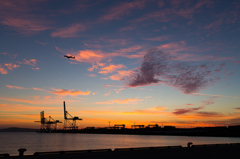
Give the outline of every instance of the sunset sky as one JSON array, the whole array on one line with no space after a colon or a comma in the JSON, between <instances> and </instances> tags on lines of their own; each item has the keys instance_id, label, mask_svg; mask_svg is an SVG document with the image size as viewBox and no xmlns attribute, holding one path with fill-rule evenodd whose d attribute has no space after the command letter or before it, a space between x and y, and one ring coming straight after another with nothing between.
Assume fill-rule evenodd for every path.
<instances>
[{"instance_id":1,"label":"sunset sky","mask_svg":"<svg viewBox=\"0 0 240 159\"><path fill-rule=\"evenodd\" d=\"M72 116L77 116L84 120L76 122L80 128L89 127L105 127L116 124L124 124L129 127L134 124L147 124L172 125L180 127L240 125L240 34L240 0L112 0L72 0L68 1L50 0L0 0L0 7L0 128L14 127L39 128L41 124L33 122L40 119L40 112L45 111L45 117L50 116L55 119L63 122L63 101L66 101L67 109ZM63 55L73 55L76 59L68 59ZM58 128L63 128L61 123Z\"/></svg>"}]
</instances>

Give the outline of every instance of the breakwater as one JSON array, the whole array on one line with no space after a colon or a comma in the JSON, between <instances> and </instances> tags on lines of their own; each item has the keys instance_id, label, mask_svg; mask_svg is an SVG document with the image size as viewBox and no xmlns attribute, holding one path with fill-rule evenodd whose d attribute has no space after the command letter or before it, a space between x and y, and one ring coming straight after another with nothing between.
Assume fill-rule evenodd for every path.
<instances>
[{"instance_id":1,"label":"breakwater","mask_svg":"<svg viewBox=\"0 0 240 159\"><path fill-rule=\"evenodd\" d=\"M192 159L192 158L196 159L200 159L204 158L207 159L218 158L222 159L229 158L238 158L239 155L240 143L235 143L213 144L209 144L195 145L189 142L185 147L180 145L174 146L150 147L123 148L113 149L115 150L109 149L103 149L87 150L63 151L41 152L36 152L32 155L13 156L9 156L6 154L0 154L1 157L5 157L14 159L15 158L23 158L30 159L34 158L45 159L51 158L62 159L68 158L75 159L96 159L94 158L103 159L123 159L121 158L130 159L134 158L139 159L143 159L163 158L174 159L179 158Z\"/></svg>"}]
</instances>

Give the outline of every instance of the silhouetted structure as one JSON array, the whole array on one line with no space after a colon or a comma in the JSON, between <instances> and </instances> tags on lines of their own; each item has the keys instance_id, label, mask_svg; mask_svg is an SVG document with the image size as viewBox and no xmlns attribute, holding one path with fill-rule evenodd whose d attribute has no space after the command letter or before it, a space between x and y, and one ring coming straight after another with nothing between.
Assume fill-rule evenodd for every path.
<instances>
[{"instance_id":1,"label":"silhouetted structure","mask_svg":"<svg viewBox=\"0 0 240 159\"><path fill-rule=\"evenodd\" d=\"M43 111L41 112L40 113L40 121L34 121L37 122L41 122L41 128L39 129L49 131L53 130L52 129L52 125L54 125L54 129L55 131L57 127L57 123L63 123L58 120L55 120L50 116L47 118L44 117L44 111Z\"/></svg>"},{"instance_id":2,"label":"silhouetted structure","mask_svg":"<svg viewBox=\"0 0 240 159\"><path fill-rule=\"evenodd\" d=\"M76 117L71 116L68 112L69 111L66 111L65 101L63 102L64 108L64 125L63 129L65 130L68 129L77 130L78 128L76 125L76 120L82 120L81 118L74 116Z\"/></svg>"},{"instance_id":3,"label":"silhouetted structure","mask_svg":"<svg viewBox=\"0 0 240 159\"><path fill-rule=\"evenodd\" d=\"M160 126L157 124L150 124L145 128L158 128Z\"/></svg>"},{"instance_id":4,"label":"silhouetted structure","mask_svg":"<svg viewBox=\"0 0 240 159\"><path fill-rule=\"evenodd\" d=\"M113 128L114 129L125 129L125 124L115 124Z\"/></svg>"},{"instance_id":5,"label":"silhouetted structure","mask_svg":"<svg viewBox=\"0 0 240 159\"><path fill-rule=\"evenodd\" d=\"M139 129L144 128L144 125L131 125L131 128L134 129L138 128Z\"/></svg>"}]
</instances>

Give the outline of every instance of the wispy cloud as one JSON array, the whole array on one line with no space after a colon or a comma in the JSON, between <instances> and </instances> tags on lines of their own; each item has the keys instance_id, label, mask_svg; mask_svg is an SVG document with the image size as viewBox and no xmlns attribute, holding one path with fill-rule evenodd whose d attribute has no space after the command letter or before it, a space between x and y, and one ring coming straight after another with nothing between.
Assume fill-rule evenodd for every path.
<instances>
[{"instance_id":1,"label":"wispy cloud","mask_svg":"<svg viewBox=\"0 0 240 159\"><path fill-rule=\"evenodd\" d=\"M87 92L81 91L79 91L74 89L70 90L62 89L52 89L55 91L48 91L51 93L56 95L65 96L69 95L70 96L86 95L89 95L90 93L90 91L85 91Z\"/></svg>"},{"instance_id":2,"label":"wispy cloud","mask_svg":"<svg viewBox=\"0 0 240 159\"><path fill-rule=\"evenodd\" d=\"M204 113L203 113L199 113L198 111L205 108L205 106L211 105L215 103L220 97L218 96L213 96L211 97L210 97L206 100L201 101L201 106L193 108L186 107L188 108L175 109L173 112L173 114L178 115L188 114L197 113L199 117L202 114L203 117ZM187 106L191 106L195 104L186 104ZM206 115L208 113L206 112L205 112ZM210 113L209 114L210 116Z\"/></svg>"},{"instance_id":3,"label":"wispy cloud","mask_svg":"<svg viewBox=\"0 0 240 159\"><path fill-rule=\"evenodd\" d=\"M115 64L111 64L105 67L101 68L100 69L99 73L104 74L112 73L113 72L117 70L117 69L126 68L126 66L122 64L114 65Z\"/></svg>"},{"instance_id":4,"label":"wispy cloud","mask_svg":"<svg viewBox=\"0 0 240 159\"><path fill-rule=\"evenodd\" d=\"M54 37L67 38L80 36L77 34L80 32L82 32L86 30L86 26L82 24L72 24L71 26L64 28L57 29L57 30L51 33L51 36Z\"/></svg>"},{"instance_id":5,"label":"wispy cloud","mask_svg":"<svg viewBox=\"0 0 240 159\"><path fill-rule=\"evenodd\" d=\"M136 73L132 70L126 70L128 71L124 70L120 70L122 71L118 71L118 74L112 75L109 77L111 80L124 80L124 78L129 78L132 74Z\"/></svg>"},{"instance_id":6,"label":"wispy cloud","mask_svg":"<svg viewBox=\"0 0 240 159\"><path fill-rule=\"evenodd\" d=\"M207 96L220 97L234 98L240 98L240 97L224 96L224 95L208 94L198 93L193 93L193 95L200 96Z\"/></svg>"},{"instance_id":7,"label":"wispy cloud","mask_svg":"<svg viewBox=\"0 0 240 159\"><path fill-rule=\"evenodd\" d=\"M143 16L132 21L133 22L141 22L149 20L153 20L163 22L168 22L177 19L181 18L186 19L192 19L194 14L197 13L201 12L201 8L205 6L208 7L214 2L210 1L200 1L196 2L190 1L192 2L184 1L180 1L172 0L174 1L169 1L167 5L170 5L170 7L166 8L161 7L166 4L162 3L159 3L159 8L160 6L161 10L148 13Z\"/></svg>"},{"instance_id":8,"label":"wispy cloud","mask_svg":"<svg viewBox=\"0 0 240 159\"><path fill-rule=\"evenodd\" d=\"M85 74L89 77L97 77L97 75L95 74Z\"/></svg>"},{"instance_id":9,"label":"wispy cloud","mask_svg":"<svg viewBox=\"0 0 240 159\"><path fill-rule=\"evenodd\" d=\"M182 115L182 114L195 112L199 110L205 108L203 107L197 107L195 108L191 108L179 109L175 109L173 113L173 114L178 115Z\"/></svg>"},{"instance_id":10,"label":"wispy cloud","mask_svg":"<svg viewBox=\"0 0 240 159\"><path fill-rule=\"evenodd\" d=\"M159 37L147 38L143 38L141 39L152 41L164 41L169 40L169 36L161 36Z\"/></svg>"},{"instance_id":11,"label":"wispy cloud","mask_svg":"<svg viewBox=\"0 0 240 159\"><path fill-rule=\"evenodd\" d=\"M5 63L7 64L3 64L10 70L14 70L12 69L17 68L21 66L19 65L18 65L10 63Z\"/></svg>"},{"instance_id":12,"label":"wispy cloud","mask_svg":"<svg viewBox=\"0 0 240 159\"><path fill-rule=\"evenodd\" d=\"M123 114L128 115L168 115L169 113L164 110L168 109L165 107L152 107L154 108L149 108L142 110L135 109L137 110L127 112L123 112Z\"/></svg>"},{"instance_id":13,"label":"wispy cloud","mask_svg":"<svg viewBox=\"0 0 240 159\"><path fill-rule=\"evenodd\" d=\"M26 88L18 86L8 85L4 85L7 87L13 89L11 88L18 89L26 89Z\"/></svg>"},{"instance_id":14,"label":"wispy cloud","mask_svg":"<svg viewBox=\"0 0 240 159\"><path fill-rule=\"evenodd\" d=\"M32 59L28 60L24 59L23 62L19 62L20 64L24 64L34 66L36 66L37 62L37 60L36 59Z\"/></svg>"},{"instance_id":15,"label":"wispy cloud","mask_svg":"<svg viewBox=\"0 0 240 159\"><path fill-rule=\"evenodd\" d=\"M133 58L139 58L143 57L143 52L140 52L138 51L144 47L140 46L136 45L138 46L133 46L126 48L121 49L110 52L103 52L100 50L85 50L73 51L71 50L69 51L61 49L58 47L55 49L66 54L71 53L71 55L75 56L75 60L79 62L92 63L92 64L96 63L100 63L102 60L111 59L111 57L124 57L132 59Z\"/></svg>"},{"instance_id":16,"label":"wispy cloud","mask_svg":"<svg viewBox=\"0 0 240 159\"><path fill-rule=\"evenodd\" d=\"M0 65L0 73L3 74L8 74L8 71Z\"/></svg>"},{"instance_id":17,"label":"wispy cloud","mask_svg":"<svg viewBox=\"0 0 240 159\"><path fill-rule=\"evenodd\" d=\"M144 101L142 99L138 99L138 97L130 99L119 99L111 100L104 102L97 102L94 104L137 104L137 102L142 101Z\"/></svg>"},{"instance_id":18,"label":"wispy cloud","mask_svg":"<svg viewBox=\"0 0 240 159\"><path fill-rule=\"evenodd\" d=\"M114 7L109 10L107 14L105 14L102 18L101 16L100 20L104 20L109 21L114 19L118 19L122 17L123 16L127 15L134 9L139 9L143 8L146 1L144 0L137 0L139 1L127 2L123 2Z\"/></svg>"},{"instance_id":19,"label":"wispy cloud","mask_svg":"<svg viewBox=\"0 0 240 159\"><path fill-rule=\"evenodd\" d=\"M48 44L49 43L42 42L35 40L36 42L37 43L44 46Z\"/></svg>"},{"instance_id":20,"label":"wispy cloud","mask_svg":"<svg viewBox=\"0 0 240 159\"><path fill-rule=\"evenodd\" d=\"M50 22L43 18L44 14L40 16L36 14L32 13L35 11L39 11L38 5L43 1L40 0L32 2L24 0L20 1L1 1L0 4L0 16L2 20L0 22L1 24L6 26L9 28L13 29L22 34L33 34L46 30L50 29Z\"/></svg>"},{"instance_id":21,"label":"wispy cloud","mask_svg":"<svg viewBox=\"0 0 240 159\"><path fill-rule=\"evenodd\" d=\"M13 98L0 98L0 100L3 100L15 102L28 103L32 104L36 104L38 103L33 101L21 99Z\"/></svg>"}]
</instances>

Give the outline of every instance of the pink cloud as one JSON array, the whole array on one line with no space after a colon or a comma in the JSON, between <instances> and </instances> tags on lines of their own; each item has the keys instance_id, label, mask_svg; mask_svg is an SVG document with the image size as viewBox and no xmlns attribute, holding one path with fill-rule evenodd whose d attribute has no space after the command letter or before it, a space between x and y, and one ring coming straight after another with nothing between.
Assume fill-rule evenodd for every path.
<instances>
[{"instance_id":1,"label":"pink cloud","mask_svg":"<svg viewBox=\"0 0 240 159\"><path fill-rule=\"evenodd\" d=\"M92 63L101 61L103 59L107 58L106 55L99 50L100 51L86 50L80 50L82 51L78 51L74 56L75 56L75 60L79 61L80 62L88 62Z\"/></svg>"},{"instance_id":2,"label":"pink cloud","mask_svg":"<svg viewBox=\"0 0 240 159\"><path fill-rule=\"evenodd\" d=\"M88 71L92 71L96 69L99 69L99 67L102 67L106 64L104 63L98 63L94 64L93 62L92 67L88 68Z\"/></svg>"},{"instance_id":3,"label":"pink cloud","mask_svg":"<svg viewBox=\"0 0 240 159\"><path fill-rule=\"evenodd\" d=\"M148 108L143 110L139 110L135 109L134 111L128 112L123 112L123 114L136 115L160 115L158 114L170 116L171 114L165 111L167 108L165 107L154 107L152 108Z\"/></svg>"},{"instance_id":4,"label":"pink cloud","mask_svg":"<svg viewBox=\"0 0 240 159\"><path fill-rule=\"evenodd\" d=\"M205 6L207 7L211 6L213 2L211 1L198 1L197 3L193 3L196 1L180 1L174 0L167 2L170 3L171 7L165 8L161 8L161 7L166 4L162 3L159 4L162 4L158 6L162 9L161 10L148 13L141 17L132 21L133 23L136 22L140 22L154 19L155 21L166 22L181 18L188 19L192 19L194 14L197 13L201 12L201 8Z\"/></svg>"},{"instance_id":5,"label":"pink cloud","mask_svg":"<svg viewBox=\"0 0 240 159\"><path fill-rule=\"evenodd\" d=\"M77 37L79 32L82 32L86 30L86 26L82 24L74 24L70 26L71 27L57 29L56 31L52 32L51 36L54 37L66 38L73 37Z\"/></svg>"},{"instance_id":6,"label":"pink cloud","mask_svg":"<svg viewBox=\"0 0 240 159\"><path fill-rule=\"evenodd\" d=\"M119 31L131 31L136 29L136 27L134 26L128 26L126 27L120 28Z\"/></svg>"},{"instance_id":7,"label":"pink cloud","mask_svg":"<svg viewBox=\"0 0 240 159\"><path fill-rule=\"evenodd\" d=\"M37 104L37 102L26 100L14 98L1 98L0 96L0 100L5 100L15 102L20 102L32 104Z\"/></svg>"},{"instance_id":8,"label":"pink cloud","mask_svg":"<svg viewBox=\"0 0 240 159\"><path fill-rule=\"evenodd\" d=\"M34 66L36 66L37 62L37 60L36 59L32 59L28 60L24 59L23 62L19 62L20 64L24 64Z\"/></svg>"},{"instance_id":9,"label":"pink cloud","mask_svg":"<svg viewBox=\"0 0 240 159\"><path fill-rule=\"evenodd\" d=\"M17 31L23 34L31 34L38 33L38 32L50 29L50 27L46 26L43 21L38 20L30 18L24 19L26 18L12 18L8 17L10 18L5 18L1 23L15 29Z\"/></svg>"},{"instance_id":10,"label":"pink cloud","mask_svg":"<svg viewBox=\"0 0 240 159\"><path fill-rule=\"evenodd\" d=\"M191 113L197 111L201 109L203 109L203 107L198 107L194 108L190 108L180 109L175 109L173 113L173 114L178 115L186 114L187 113Z\"/></svg>"},{"instance_id":11,"label":"pink cloud","mask_svg":"<svg viewBox=\"0 0 240 159\"><path fill-rule=\"evenodd\" d=\"M1 67L1 64L0 66L0 73L3 74L8 74L8 71L4 68Z\"/></svg>"},{"instance_id":12,"label":"pink cloud","mask_svg":"<svg viewBox=\"0 0 240 159\"><path fill-rule=\"evenodd\" d=\"M143 38L144 40L155 41L165 41L169 39L169 36L159 36L161 37L147 38Z\"/></svg>"},{"instance_id":13,"label":"pink cloud","mask_svg":"<svg viewBox=\"0 0 240 159\"><path fill-rule=\"evenodd\" d=\"M19 65L14 64L10 63L6 64L8 63L4 64L9 70L13 70L13 68L17 68L21 66Z\"/></svg>"},{"instance_id":14,"label":"pink cloud","mask_svg":"<svg viewBox=\"0 0 240 159\"><path fill-rule=\"evenodd\" d=\"M13 88L16 89L26 89L26 88L18 86L6 85L5 86L11 89Z\"/></svg>"},{"instance_id":15,"label":"pink cloud","mask_svg":"<svg viewBox=\"0 0 240 159\"><path fill-rule=\"evenodd\" d=\"M33 88L35 87L31 88L34 90L45 91L46 91L46 90L39 88Z\"/></svg>"},{"instance_id":16,"label":"pink cloud","mask_svg":"<svg viewBox=\"0 0 240 159\"><path fill-rule=\"evenodd\" d=\"M48 92L56 95L64 96L68 95L72 96L83 95L89 95L90 93L90 91L85 91L87 92L82 91L78 91L73 89L72 90L60 89L52 89L55 91L50 91Z\"/></svg>"},{"instance_id":17,"label":"pink cloud","mask_svg":"<svg viewBox=\"0 0 240 159\"><path fill-rule=\"evenodd\" d=\"M118 50L117 50L114 52L120 53L124 53L135 52L143 48L141 45L136 45L131 47Z\"/></svg>"},{"instance_id":18,"label":"pink cloud","mask_svg":"<svg viewBox=\"0 0 240 159\"><path fill-rule=\"evenodd\" d=\"M117 70L117 69L126 68L126 66L122 64L115 65L113 64L109 64L111 65L101 68L100 69L99 73L104 74L112 73L113 72Z\"/></svg>"},{"instance_id":19,"label":"pink cloud","mask_svg":"<svg viewBox=\"0 0 240 159\"><path fill-rule=\"evenodd\" d=\"M143 101L140 99L139 100L137 96L136 98L128 99L119 99L111 100L104 102L96 102L96 104L135 104L139 101Z\"/></svg>"},{"instance_id":20,"label":"pink cloud","mask_svg":"<svg viewBox=\"0 0 240 159\"><path fill-rule=\"evenodd\" d=\"M31 69L35 70L39 70L41 68L36 67Z\"/></svg>"},{"instance_id":21,"label":"pink cloud","mask_svg":"<svg viewBox=\"0 0 240 159\"><path fill-rule=\"evenodd\" d=\"M2 20L1 19L0 23L13 29L22 34L34 34L39 32L42 31L50 29L51 27L49 26L50 22L45 20L46 19L42 18L44 15L41 16L33 14L32 10L33 11L39 10L38 9L38 5L42 2L44 2L42 0L34 1L35 2L23 0L21 1L0 1L0 17Z\"/></svg>"},{"instance_id":22,"label":"pink cloud","mask_svg":"<svg viewBox=\"0 0 240 159\"><path fill-rule=\"evenodd\" d=\"M206 100L202 101L203 105L205 106L214 104L218 98L221 98L218 96L214 96L210 97Z\"/></svg>"},{"instance_id":23,"label":"pink cloud","mask_svg":"<svg viewBox=\"0 0 240 159\"><path fill-rule=\"evenodd\" d=\"M137 51L143 48L141 47L143 46L133 46L131 47L122 49L114 51L115 52L108 53L104 53L100 50L80 50L76 52L74 51L68 51L61 49L57 47L56 46L56 50L57 50L64 53L68 54L68 53L74 56L75 56L75 60L79 62L96 63L101 63L99 62L105 59L111 59L111 57L119 57L134 58L138 58L143 57L144 52L139 52ZM93 66L94 68L90 69L90 68L88 69L93 70L95 67L97 68L98 66ZM139 53L133 54L131 54L137 52ZM132 53L130 54L128 54L128 53Z\"/></svg>"},{"instance_id":24,"label":"pink cloud","mask_svg":"<svg viewBox=\"0 0 240 159\"><path fill-rule=\"evenodd\" d=\"M98 75L92 74L87 74L88 77L96 77Z\"/></svg>"},{"instance_id":25,"label":"pink cloud","mask_svg":"<svg viewBox=\"0 0 240 159\"><path fill-rule=\"evenodd\" d=\"M138 0L140 1L127 2L123 2L118 5L117 6L110 9L108 13L109 14L104 15L100 20L106 20L110 21L108 20L118 19L123 16L126 15L128 15L130 12L131 11L136 8L140 8L144 7L144 5L145 1L143 0Z\"/></svg>"},{"instance_id":26,"label":"pink cloud","mask_svg":"<svg viewBox=\"0 0 240 159\"><path fill-rule=\"evenodd\" d=\"M109 77L111 80L124 80L122 79L127 78L131 76L131 75L135 72L131 70L125 71L127 70L122 70L117 72L119 73L114 75L113 75Z\"/></svg>"},{"instance_id":27,"label":"pink cloud","mask_svg":"<svg viewBox=\"0 0 240 159\"><path fill-rule=\"evenodd\" d=\"M44 46L45 45L49 44L47 43L46 43L35 40L36 42L37 43Z\"/></svg>"}]
</instances>

